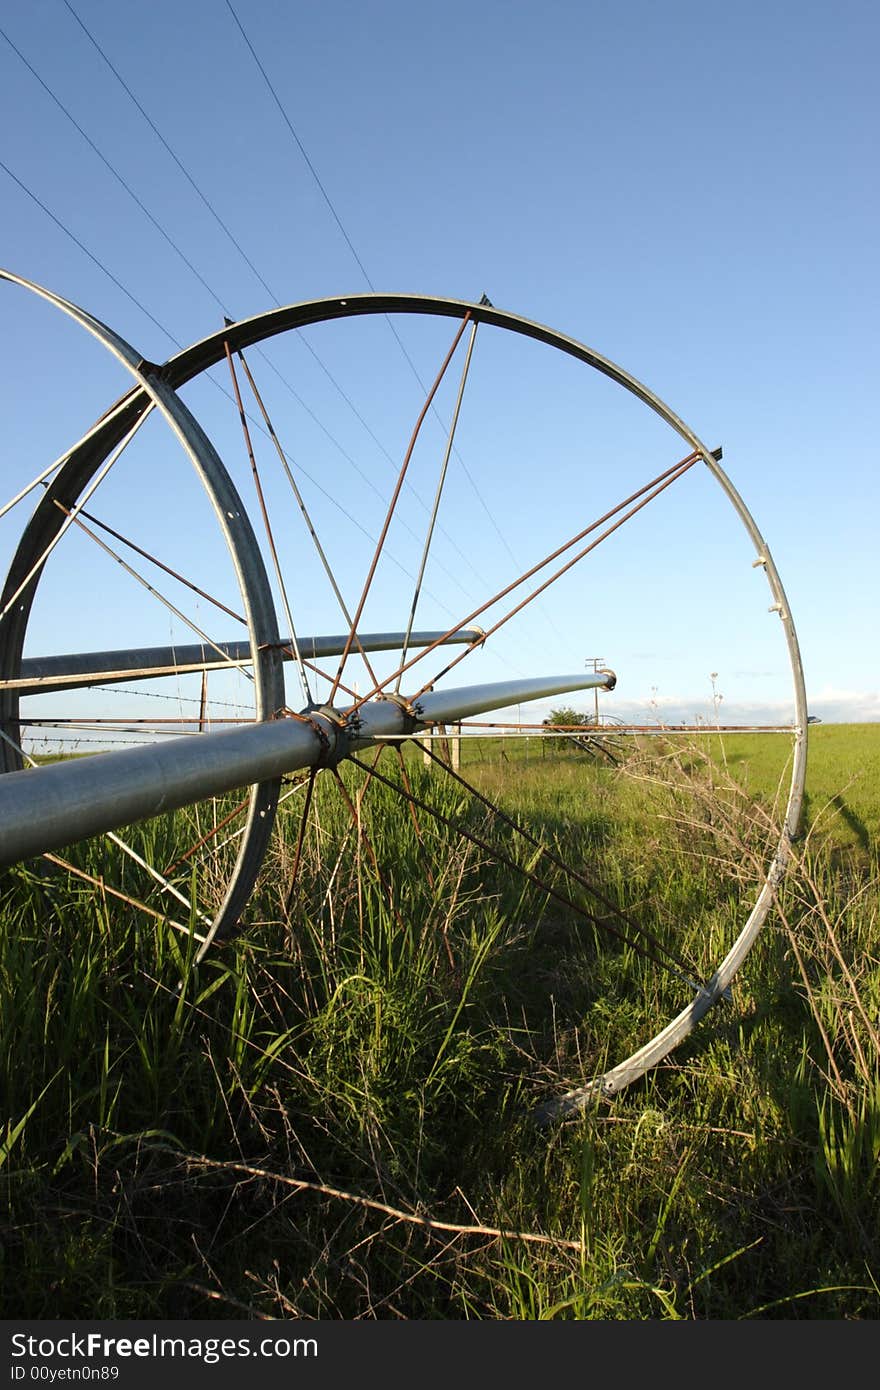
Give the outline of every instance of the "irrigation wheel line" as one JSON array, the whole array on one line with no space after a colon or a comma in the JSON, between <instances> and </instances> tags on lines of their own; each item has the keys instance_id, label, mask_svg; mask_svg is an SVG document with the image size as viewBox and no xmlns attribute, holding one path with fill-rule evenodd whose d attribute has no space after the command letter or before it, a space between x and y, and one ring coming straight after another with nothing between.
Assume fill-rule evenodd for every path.
<instances>
[{"instance_id":1,"label":"irrigation wheel line","mask_svg":"<svg viewBox=\"0 0 880 1390\"><path fill-rule=\"evenodd\" d=\"M489 304L421 296L375 294L317 300L291 305L233 323L172 357L162 368L150 369L127 344L83 311L14 275L3 277L31 289L71 315L125 362L136 383L73 449L24 535L5 591L8 595L44 551L47 536L57 534L60 513L55 499L70 507L141 417L156 405L175 430L209 493L233 558L248 617L251 657L260 695L257 717L261 723L285 708L277 629L265 565L239 499L212 444L175 393L227 357L295 330L347 320L409 316L453 320L459 327L487 325L520 338L531 339L596 371L646 406L684 441L690 454L652 484L646 500L657 495L698 459L707 469L746 530L755 553L754 565L764 570L774 611L782 625L794 695L793 753L787 803L781 833L758 895L743 927L708 982L695 986L690 1002L667 1025L624 1060L542 1108L543 1119L574 1114L598 1094L611 1095L645 1074L674 1049L727 990L767 917L777 885L785 871L800 818L806 762L807 718L803 672L794 624L778 572L757 525L713 452L650 390L622 368L575 339ZM251 804L251 821L223 909L210 934L233 925L254 882L267 845L277 793L277 779L269 783L264 815ZM392 698L409 666L417 668L407 680L423 681L425 651L418 653L355 702L354 711ZM0 628L0 658L4 675L19 669L26 621L11 614L9 631ZM370 572L334 683L339 688L346 655L359 641L356 629L372 576ZM435 645L443 668L414 695L416 701L478 644L447 662L438 641ZM16 718L15 695L7 688L1 708L7 721ZM646 503L639 501L597 537L601 540ZM484 608L480 607L461 619L462 626L478 619ZM226 525L230 511L237 524L233 534ZM378 560L385 537L383 530L375 555ZM538 579L536 593L552 582ZM37 580L26 594L28 609ZM573 560L558 568L561 575Z\"/></svg>"}]
</instances>

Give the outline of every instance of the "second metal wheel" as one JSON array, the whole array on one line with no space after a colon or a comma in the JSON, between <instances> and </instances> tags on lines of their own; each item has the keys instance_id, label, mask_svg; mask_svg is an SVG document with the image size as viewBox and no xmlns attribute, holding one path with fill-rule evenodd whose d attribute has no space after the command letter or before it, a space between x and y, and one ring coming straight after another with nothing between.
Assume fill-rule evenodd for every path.
<instances>
[{"instance_id":1,"label":"second metal wheel","mask_svg":"<svg viewBox=\"0 0 880 1390\"><path fill-rule=\"evenodd\" d=\"M290 306L222 329L152 373L130 360L140 380L70 456L26 532L5 593L10 622L17 590L64 509L82 506L44 566L19 669L22 622L5 630L5 698L25 689L20 740L27 755L105 747L118 738L166 740L233 721L363 708L375 698L415 702L429 690L577 671L601 649L619 678L613 709L634 709L698 690L711 669L731 680L746 634L790 690L779 764L790 762L783 826L768 851L763 881L712 959L682 960L673 919L645 934L640 894L621 904L591 884L588 843L527 869L505 844L525 817L493 769L460 768L453 784L472 793L502 835L457 825L409 780L395 753L395 775L363 773L395 783L402 818L464 836L526 884L534 910L608 922L613 949L646 948L669 999L670 1021L654 1036L640 1036L638 1019L624 1059L597 1059L590 1085L572 1092L561 1109L577 1109L597 1085L609 1093L656 1065L726 990L765 918L799 818L805 756L806 706L796 636L783 589L762 536L712 451L646 387L594 351L563 335L483 303L373 294ZM141 837L114 892L163 915L169 891L184 895L184 929L201 913L204 937L238 918L244 903L208 905L209 885L227 881L246 817L267 820L268 805L233 797L199 803L184 844L177 821ZM232 481L218 503L219 471L209 479L216 533L237 517L241 493L263 538L263 558L224 559L188 506L192 499L146 427L90 495L89 484L151 402L163 404L199 460L223 457ZM358 856L370 859L377 889L405 914L393 873L363 834L358 798L331 767ZM65 553L96 613L62 649L58 609ZM527 707L513 708L469 732L512 748L511 733L541 746ZM291 872L299 873L316 780L309 774L288 789L299 807ZM688 612L687 640L664 643L662 616L671 606ZM242 623L253 585L266 597L261 620ZM280 613L281 642L268 615L274 603ZM774 626L761 625L769 591ZM288 676L286 692L278 684L282 655ZM284 881L279 897L290 902L293 883ZM62 655L79 647L80 664Z\"/></svg>"}]
</instances>

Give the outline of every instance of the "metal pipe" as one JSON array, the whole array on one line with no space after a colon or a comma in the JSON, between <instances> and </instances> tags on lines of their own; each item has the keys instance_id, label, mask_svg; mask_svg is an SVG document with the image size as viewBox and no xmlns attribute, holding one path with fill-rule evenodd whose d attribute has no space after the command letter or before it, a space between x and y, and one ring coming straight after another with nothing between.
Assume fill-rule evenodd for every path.
<instances>
[{"instance_id":1,"label":"metal pipe","mask_svg":"<svg viewBox=\"0 0 880 1390\"><path fill-rule=\"evenodd\" d=\"M345 711L315 711L306 716L260 722L246 728L100 754L8 773L0 777L0 865L7 865L121 826L174 810L203 799L304 768L330 765L372 743L415 731L428 722L452 722L520 700L544 698L591 687L600 677L582 674L498 683L423 694L414 708L395 698L378 699L360 707L349 723ZM614 677L605 672L605 684Z\"/></svg>"},{"instance_id":2,"label":"metal pipe","mask_svg":"<svg viewBox=\"0 0 880 1390\"><path fill-rule=\"evenodd\" d=\"M537 699L551 698L558 695L597 687L610 691L616 686L616 676L612 671L606 670L595 673L507 681L479 687L471 687L425 692L413 703L413 709L420 721L430 723L456 723L479 713Z\"/></svg>"},{"instance_id":3,"label":"metal pipe","mask_svg":"<svg viewBox=\"0 0 880 1390\"><path fill-rule=\"evenodd\" d=\"M247 641L219 643L210 647L200 644L137 648L30 658L21 661L19 675L14 679L0 679L0 689L15 690L22 696L142 679L237 667L252 661L251 644ZM306 659L314 660L341 654L349 637L345 635L299 637L298 651ZM480 627L468 627L448 635L440 631L426 631L410 634L409 645L416 646L477 643L483 635ZM358 645L367 651L399 650L404 643L405 633L361 634ZM280 639L278 644L282 660L291 660L291 642Z\"/></svg>"}]
</instances>

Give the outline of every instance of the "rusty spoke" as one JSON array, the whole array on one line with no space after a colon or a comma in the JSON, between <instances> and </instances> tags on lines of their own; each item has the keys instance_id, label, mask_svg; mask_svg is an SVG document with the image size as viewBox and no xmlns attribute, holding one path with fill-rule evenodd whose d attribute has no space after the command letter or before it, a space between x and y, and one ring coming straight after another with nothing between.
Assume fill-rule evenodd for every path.
<instances>
[{"instance_id":1,"label":"rusty spoke","mask_svg":"<svg viewBox=\"0 0 880 1390\"><path fill-rule=\"evenodd\" d=\"M227 654L214 640L135 569L115 550L82 521L80 516L81 508L73 509L68 508L58 499L54 499L55 506L67 516L67 523L73 523L153 597L186 626L208 646L227 661ZM230 663L249 680L253 681L253 674L240 662Z\"/></svg>"},{"instance_id":2,"label":"rusty spoke","mask_svg":"<svg viewBox=\"0 0 880 1390\"><path fill-rule=\"evenodd\" d=\"M208 602L227 614L242 625L246 625L246 618L200 587L150 552L85 509L80 507L77 515L83 518L133 551Z\"/></svg>"},{"instance_id":3,"label":"rusty spoke","mask_svg":"<svg viewBox=\"0 0 880 1390\"><path fill-rule=\"evenodd\" d=\"M250 797L242 800L217 822L211 830L202 836L164 870L166 876L179 867L201 849L207 845L230 824L247 810L250 804ZM279 798L279 804L302 786L306 779L297 777L284 797ZM215 846L218 850L229 841L224 841L221 845Z\"/></svg>"},{"instance_id":4,"label":"rusty spoke","mask_svg":"<svg viewBox=\"0 0 880 1390\"><path fill-rule=\"evenodd\" d=\"M305 668L300 655L292 614L266 503L246 416L241 398L234 362L228 342L224 342L225 355L230 372L234 394L256 491L270 552L290 634L293 659L298 669L303 696L307 707L313 704Z\"/></svg>"},{"instance_id":5,"label":"rusty spoke","mask_svg":"<svg viewBox=\"0 0 880 1390\"><path fill-rule=\"evenodd\" d=\"M473 323L471 330L457 396L440 471L432 510L426 535L419 569L409 614L395 690L399 691L402 670L405 665L417 609L444 486L473 353L478 325Z\"/></svg>"},{"instance_id":6,"label":"rusty spoke","mask_svg":"<svg viewBox=\"0 0 880 1390\"><path fill-rule=\"evenodd\" d=\"M167 878L167 874L162 874L143 859L129 844L113 831L107 831L106 838L148 873L166 891L172 894L189 912L193 913L193 905ZM103 878L96 878L48 852L44 852L42 857L99 886L104 891L137 907L160 920L166 920L165 916L148 907L139 900L105 884ZM31 767L37 766L35 760L14 740L4 730L0 729L0 738L19 753L24 763ZM177 923L167 919L177 930L189 931ZM204 920L204 913L196 914Z\"/></svg>"},{"instance_id":7,"label":"rusty spoke","mask_svg":"<svg viewBox=\"0 0 880 1390\"><path fill-rule=\"evenodd\" d=\"M396 754L401 776L407 795L407 802L416 837L419 845L427 882L433 890L435 882L421 827L413 797L412 789L406 767L403 751L399 744L393 744L394 750Z\"/></svg>"},{"instance_id":8,"label":"rusty spoke","mask_svg":"<svg viewBox=\"0 0 880 1390\"><path fill-rule=\"evenodd\" d=\"M437 809L411 793L407 793L404 788L354 758L353 760L375 779L388 786L404 799L411 798L415 806L449 829L465 838L485 853L495 862L513 871L520 877L600 930L609 934L640 955L679 979L691 989L699 990L700 986L692 979L686 967L683 972L677 961L670 961L659 958L638 939L629 935L603 917L598 916L560 890L517 862L503 851L480 836L453 821ZM646 935L641 928L635 927L640 936ZM498 809L489 803L492 812ZM666 948L659 947L667 956Z\"/></svg>"},{"instance_id":9,"label":"rusty spoke","mask_svg":"<svg viewBox=\"0 0 880 1390\"><path fill-rule=\"evenodd\" d=\"M92 874L50 852L44 852L42 858L98 888L101 892L120 900L158 921L165 922L170 926L188 936L193 935L198 942L206 939L198 933L191 933L190 928L175 921L131 895L125 893L107 884L103 878Z\"/></svg>"},{"instance_id":10,"label":"rusty spoke","mask_svg":"<svg viewBox=\"0 0 880 1390\"><path fill-rule=\"evenodd\" d=\"M324 671L315 663L303 658L303 664L310 670L331 684L332 679L330 675ZM339 681L337 689L342 691L354 700L359 699L354 689ZM375 676L371 674L371 678L375 680Z\"/></svg>"},{"instance_id":11,"label":"rusty spoke","mask_svg":"<svg viewBox=\"0 0 880 1390\"><path fill-rule=\"evenodd\" d=\"M135 423L120 442L109 454L101 467L94 476L75 505L69 509L62 507L66 514L65 520L8 599L0 612L0 622L6 617L41 570L49 556L54 550L66 532L76 519L86 501L95 493L148 417L150 411L146 411Z\"/></svg>"},{"instance_id":12,"label":"rusty spoke","mask_svg":"<svg viewBox=\"0 0 880 1390\"><path fill-rule=\"evenodd\" d=\"M237 355L263 420L265 428L274 446L281 465L299 508L319 558L348 628L353 629L353 622L300 490L288 462L287 456L279 440L271 419L242 350L238 349ZM371 679L375 685L377 678L359 638L355 633L355 642ZM327 676L328 683L333 679Z\"/></svg>"},{"instance_id":13,"label":"rusty spoke","mask_svg":"<svg viewBox=\"0 0 880 1390\"><path fill-rule=\"evenodd\" d=\"M400 929L405 932L406 928L399 910L395 905L393 891L380 866L378 858L369 836L363 826L361 811L365 792L369 782L368 780L359 791L356 804L352 799L336 767L330 769L341 795L350 813L355 831L366 851L385 896L388 905ZM377 764L384 750L379 747L371 767L355 759L351 760L373 777L383 782L388 780L377 773Z\"/></svg>"},{"instance_id":14,"label":"rusty spoke","mask_svg":"<svg viewBox=\"0 0 880 1390\"><path fill-rule=\"evenodd\" d=\"M686 962L662 944L653 934L623 911L582 873L558 857L550 848L483 794L471 783L427 746L422 751L450 777L489 810L492 815L537 849L546 861L582 887L609 913L613 916L629 931L635 932L645 940L657 951L666 956L671 963L687 975L690 969ZM621 939L630 940L622 935ZM687 983L694 984L689 978Z\"/></svg>"},{"instance_id":15,"label":"rusty spoke","mask_svg":"<svg viewBox=\"0 0 880 1390\"><path fill-rule=\"evenodd\" d=\"M228 825L244 812L250 804L250 796L239 803L230 811L208 832L202 836L164 870L166 876L170 875L173 871L180 867L190 859L213 839Z\"/></svg>"},{"instance_id":16,"label":"rusty spoke","mask_svg":"<svg viewBox=\"0 0 880 1390\"><path fill-rule=\"evenodd\" d=\"M295 891L298 884L300 866L316 777L317 769L312 768L309 772L304 803L300 817L293 866L290 877L290 882L284 905L285 916L289 918Z\"/></svg>"},{"instance_id":17,"label":"rusty spoke","mask_svg":"<svg viewBox=\"0 0 880 1390\"><path fill-rule=\"evenodd\" d=\"M649 485L651 490L640 500L559 568L485 631L483 640L487 639L530 604L624 524L688 471L700 456L696 454L683 461L661 482L656 485ZM424 693L434 681L439 680L458 665L460 660L468 654L466 650L450 662L428 682L421 687L412 698ZM569 545L577 543L573 540Z\"/></svg>"},{"instance_id":18,"label":"rusty spoke","mask_svg":"<svg viewBox=\"0 0 880 1390\"><path fill-rule=\"evenodd\" d=\"M332 703L350 653L379 561L422 425L471 316L470 309L465 314L456 333L451 346L432 385L415 425L396 483L352 623L351 628L328 701ZM393 676L374 689L382 689Z\"/></svg>"},{"instance_id":19,"label":"rusty spoke","mask_svg":"<svg viewBox=\"0 0 880 1390\"><path fill-rule=\"evenodd\" d=\"M377 695L388 685L439 647L444 639L470 624L506 596L627 507L628 511L492 626L481 634L480 639L464 650L456 661L451 662L421 687L417 694L422 693L467 656L474 646L478 646L543 592L634 515L691 468L702 455L695 451L680 460L577 533L516 578L447 631L442 638L436 640L407 661L381 683L361 697L356 708Z\"/></svg>"}]
</instances>

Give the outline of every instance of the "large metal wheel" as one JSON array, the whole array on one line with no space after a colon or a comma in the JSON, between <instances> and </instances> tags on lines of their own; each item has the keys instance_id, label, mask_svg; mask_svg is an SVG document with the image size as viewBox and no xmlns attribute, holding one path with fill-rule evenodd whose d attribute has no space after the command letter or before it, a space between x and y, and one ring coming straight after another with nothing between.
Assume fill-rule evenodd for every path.
<instances>
[{"instance_id":1,"label":"large metal wheel","mask_svg":"<svg viewBox=\"0 0 880 1390\"><path fill-rule=\"evenodd\" d=\"M128 367L135 384L63 458L13 554L0 617L0 693L6 769L15 771L59 740L68 752L105 748L116 738L164 741L236 719L260 724L286 716L306 723L366 717L380 705L402 707L410 724L378 741L398 750L433 697L451 684L512 682L479 708L518 707L475 735L530 739L539 757L540 732L520 706L532 695L575 689L577 682L540 683L545 673L585 666L588 647L605 651L622 693L642 694L651 662L668 661L685 684L703 665L732 674L722 661L739 650L744 631L734 610L742 603L758 626L769 596L775 630L757 638L762 660L786 669L791 711L777 722L788 763L785 813L755 898L740 907L738 928L712 964L679 960L673 938L648 940L646 954L668 979L670 1021L652 1038L633 1036L632 1049L547 1108L554 1115L574 1112L599 1091L610 1095L658 1064L727 990L765 920L799 823L806 757L806 701L796 634L779 575L757 526L713 451L641 382L582 343L489 304L414 296L364 295L287 306L225 327L156 368L81 310L38 290L101 340ZM110 890L162 916L172 894L185 910L178 925L200 937L200 952L239 921L265 852L282 781L275 776L228 803L205 798L194 810L193 839L173 856L156 830L129 847L128 864L151 842L156 859ZM616 905L591 893L588 846L562 863L552 854L537 870L483 831L451 826L525 882L538 911L573 911L640 950L637 904ZM216 547L192 543L196 522L167 526L169 499L143 504L153 458L138 426L159 411L182 443L207 498L224 554L222 581ZM70 643L88 657L58 655L58 603L66 564L82 565L87 554L96 563L95 608L84 629L119 633L115 641ZM360 831L357 798L375 781L393 785L404 815L450 825L425 791L414 791L397 750L391 778L370 756L356 795L340 776L335 756L321 759ZM522 820L492 776L433 757L432 768L472 796L509 840ZM688 652L663 651L661 612L672 602L694 607ZM299 822L295 877L320 769L314 762L291 785ZM224 883L221 902L207 904L199 884L200 860ZM106 594L124 586L138 600L104 620ZM391 878L366 840L379 891L394 897ZM251 527L240 496L252 486L262 522ZM419 380L411 357L437 363L431 389ZM170 679L175 714L144 714L145 705L167 699ZM695 583L695 561L704 561L715 592ZM185 556L172 561L166 541L176 530ZM763 598L755 593L755 570L764 575ZM236 613L244 633L229 645ZM286 878L279 896L290 903L293 886ZM521 554L524 513L530 553Z\"/></svg>"}]
</instances>

